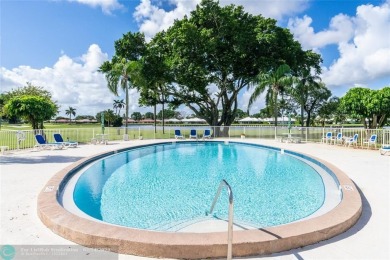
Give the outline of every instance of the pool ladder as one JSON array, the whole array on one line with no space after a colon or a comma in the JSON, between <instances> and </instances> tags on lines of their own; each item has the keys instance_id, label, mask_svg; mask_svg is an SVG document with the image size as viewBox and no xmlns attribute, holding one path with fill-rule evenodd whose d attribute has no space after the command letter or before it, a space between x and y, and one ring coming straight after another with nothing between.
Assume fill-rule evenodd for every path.
<instances>
[{"instance_id":1,"label":"pool ladder","mask_svg":"<svg viewBox=\"0 0 390 260\"><path fill-rule=\"evenodd\" d=\"M209 214L212 214L215 205L219 197L223 187L226 187L228 192L229 198L229 205L228 226L228 244L227 259L230 260L232 259L232 248L233 228L233 200L233 193L231 188L229 184L223 179L220 184L217 192L214 198L212 205L210 209Z\"/></svg>"}]
</instances>

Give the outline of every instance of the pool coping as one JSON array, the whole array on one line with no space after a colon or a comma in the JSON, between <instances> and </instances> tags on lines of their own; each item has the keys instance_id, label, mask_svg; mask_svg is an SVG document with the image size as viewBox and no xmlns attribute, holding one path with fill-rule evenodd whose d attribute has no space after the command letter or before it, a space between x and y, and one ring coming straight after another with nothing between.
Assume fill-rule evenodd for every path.
<instances>
[{"instance_id":1,"label":"pool coping","mask_svg":"<svg viewBox=\"0 0 390 260\"><path fill-rule=\"evenodd\" d=\"M124 148L102 153L82 159L63 169L53 176L39 194L37 204L38 216L45 225L55 233L69 240L88 247L99 248L120 253L152 257L185 258L189 259L225 257L227 250L227 232L197 233L166 232L143 230L116 226L86 219L73 214L62 207L57 198L57 194L64 179L71 175L74 170L98 158L130 149ZM358 189L345 173L333 165L321 159L302 153L298 153L320 162L331 170L337 178L343 193L342 199L338 206L323 215L306 220L283 225L253 230L241 230L233 232L233 256L239 256L264 255L288 250L316 243L333 237L346 231L357 222L362 212L362 201ZM172 143L170 142L157 142L153 144ZM269 147L278 150L282 150L275 147ZM285 153L291 150L284 149Z\"/></svg>"}]
</instances>

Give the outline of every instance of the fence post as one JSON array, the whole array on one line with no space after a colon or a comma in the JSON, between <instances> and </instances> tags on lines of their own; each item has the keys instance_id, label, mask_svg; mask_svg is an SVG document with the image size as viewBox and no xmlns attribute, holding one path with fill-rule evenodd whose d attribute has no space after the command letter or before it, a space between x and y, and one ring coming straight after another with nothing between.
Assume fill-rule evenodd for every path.
<instances>
[{"instance_id":1,"label":"fence post","mask_svg":"<svg viewBox=\"0 0 390 260\"><path fill-rule=\"evenodd\" d=\"M305 129L305 140L306 144L308 140L308 130L309 130L307 126Z\"/></svg>"},{"instance_id":2,"label":"fence post","mask_svg":"<svg viewBox=\"0 0 390 260\"><path fill-rule=\"evenodd\" d=\"M277 138L277 128L278 127L274 126L274 140L278 139Z\"/></svg>"},{"instance_id":3,"label":"fence post","mask_svg":"<svg viewBox=\"0 0 390 260\"><path fill-rule=\"evenodd\" d=\"M385 131L387 130L383 129L382 132L382 148L384 146L385 142Z\"/></svg>"}]
</instances>

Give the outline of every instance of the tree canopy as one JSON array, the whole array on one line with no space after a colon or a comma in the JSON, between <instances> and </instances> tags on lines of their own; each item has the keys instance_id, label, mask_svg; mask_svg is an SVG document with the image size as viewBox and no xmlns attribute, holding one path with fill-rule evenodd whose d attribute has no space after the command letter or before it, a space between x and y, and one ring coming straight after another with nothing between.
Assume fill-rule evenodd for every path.
<instances>
[{"instance_id":1,"label":"tree canopy","mask_svg":"<svg viewBox=\"0 0 390 260\"><path fill-rule=\"evenodd\" d=\"M160 83L165 88L159 89L153 84L141 91L141 96L147 96L146 92L153 88L152 93L164 93L167 101L174 107L184 105L191 109L197 117L203 118L211 125L231 125L236 117L238 105L238 95L240 91L254 82L259 73L266 73L275 69L283 64L287 64L294 70L298 70L307 55L302 49L299 43L294 40L288 29L278 27L275 20L249 14L240 6L230 5L221 7L218 2L210 0L203 0L189 16L175 21L173 25L165 31L158 33L148 46L148 54L143 66L154 63L153 70L144 70L144 77L151 77L155 83ZM318 62L313 64L319 68Z\"/></svg>"},{"instance_id":2,"label":"tree canopy","mask_svg":"<svg viewBox=\"0 0 390 260\"><path fill-rule=\"evenodd\" d=\"M20 118L27 121L31 124L33 129L43 129L43 121L48 120L55 116L58 112L59 107L56 102L51 100L52 96L50 92L39 86L35 86L28 82L26 86L10 91L11 92L2 93L2 100L3 106L2 110L3 114L9 118Z\"/></svg>"},{"instance_id":3,"label":"tree canopy","mask_svg":"<svg viewBox=\"0 0 390 260\"><path fill-rule=\"evenodd\" d=\"M22 95L13 97L5 104L4 109L6 113L11 116L16 116L28 121L31 123L33 129L43 128L43 121L50 119L57 114L58 108L56 104L50 100L44 97L39 96L27 95Z\"/></svg>"},{"instance_id":4,"label":"tree canopy","mask_svg":"<svg viewBox=\"0 0 390 260\"><path fill-rule=\"evenodd\" d=\"M385 123L390 113L390 87L385 87L379 90L373 90L366 88L360 87L351 88L340 100L340 109L347 115L359 120L367 127L371 128L382 127Z\"/></svg>"},{"instance_id":5,"label":"tree canopy","mask_svg":"<svg viewBox=\"0 0 390 260\"><path fill-rule=\"evenodd\" d=\"M76 109L70 106L66 111L65 109L65 114L68 115L69 115L69 120L71 123L71 119L72 115L75 116L76 114Z\"/></svg>"}]
</instances>

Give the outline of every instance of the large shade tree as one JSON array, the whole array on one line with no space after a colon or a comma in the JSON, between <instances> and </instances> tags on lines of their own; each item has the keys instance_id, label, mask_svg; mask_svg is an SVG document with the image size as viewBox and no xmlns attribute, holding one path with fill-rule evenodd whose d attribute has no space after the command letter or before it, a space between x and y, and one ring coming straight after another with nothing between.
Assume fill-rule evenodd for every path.
<instances>
[{"instance_id":1,"label":"large shade tree","mask_svg":"<svg viewBox=\"0 0 390 260\"><path fill-rule=\"evenodd\" d=\"M43 124L44 120L49 120L58 113L58 109L59 107L56 102L52 100L52 94L44 88L40 86L36 86L27 81L26 86L9 91L1 94L2 98L3 105L2 109L3 115L10 119L14 119L11 121L16 121L17 117L27 121L31 124L33 129L43 129Z\"/></svg>"},{"instance_id":2,"label":"large shade tree","mask_svg":"<svg viewBox=\"0 0 390 260\"><path fill-rule=\"evenodd\" d=\"M308 90L307 98L304 106L304 110L307 116L306 117L306 126L309 127L312 121L312 115L318 112L319 110L331 96L332 94L330 90L326 87L324 83L318 83L318 86L317 84L310 88Z\"/></svg>"},{"instance_id":3,"label":"large shade tree","mask_svg":"<svg viewBox=\"0 0 390 260\"><path fill-rule=\"evenodd\" d=\"M305 108L310 100L310 96L317 88L321 88L320 84L321 78L318 76L321 72L319 65L322 61L321 57L319 55L312 52L305 52L301 62L298 67L293 73L295 77L295 80L293 88L288 89L288 93L295 101L298 104L300 112L300 118L301 126L304 126L304 122Z\"/></svg>"},{"instance_id":4,"label":"large shade tree","mask_svg":"<svg viewBox=\"0 0 390 260\"><path fill-rule=\"evenodd\" d=\"M17 119L19 118L15 116L11 116L8 114L4 113L3 107L5 106L5 105L11 98L19 96L29 95L36 96L40 96L46 98L50 100L52 99L52 94L41 86L35 86L31 83L27 81L26 86L11 90L12 91L1 93L0 96L0 107L2 115L8 119L10 123L16 123Z\"/></svg>"},{"instance_id":5,"label":"large shade tree","mask_svg":"<svg viewBox=\"0 0 390 260\"><path fill-rule=\"evenodd\" d=\"M390 87L384 87L383 89L377 90L372 90L370 96L365 99L365 103L369 112L370 119L369 122L371 128L383 127L387 120L390 115Z\"/></svg>"},{"instance_id":6,"label":"large shade tree","mask_svg":"<svg viewBox=\"0 0 390 260\"><path fill-rule=\"evenodd\" d=\"M388 116L390 115L390 87L386 87L382 89L378 90L373 90L366 88L360 87L351 88L340 100L340 109L348 116L353 118L358 119L363 123L365 127L372 128L380 127L384 125Z\"/></svg>"},{"instance_id":7,"label":"large shade tree","mask_svg":"<svg viewBox=\"0 0 390 260\"><path fill-rule=\"evenodd\" d=\"M162 105L161 113L162 120L167 116L163 115L165 110L164 105L169 101L169 93L166 91L173 79L169 65L167 63L167 55L169 55L166 49L167 43L163 33L160 33L153 38L151 42L147 44L147 50L143 58L140 63L140 72L137 82L138 88L141 93L139 103L142 105L154 107L155 131L157 131L156 124L156 113L158 104ZM164 119L163 121L163 133L164 131Z\"/></svg>"},{"instance_id":8,"label":"large shade tree","mask_svg":"<svg viewBox=\"0 0 390 260\"><path fill-rule=\"evenodd\" d=\"M58 108L56 104L51 100L41 96L24 95L12 97L5 105L4 108L5 113L11 116L21 117L23 119L28 121L31 125L34 130L39 129L43 129L43 121L48 120L55 116L58 112Z\"/></svg>"},{"instance_id":9,"label":"large shade tree","mask_svg":"<svg viewBox=\"0 0 390 260\"><path fill-rule=\"evenodd\" d=\"M235 119L238 106L238 93L252 82L260 72L268 72L283 64L287 64L293 69L298 67L300 59L304 54L299 43L293 39L292 34L286 29L278 27L275 20L252 15L244 12L243 7L231 5L220 8L218 2L210 0L203 0L189 16L175 22L168 30L160 33L153 39L160 48L158 54L162 57L170 72L171 84L167 84L164 89L166 95L170 96L169 102L174 106L184 105L191 109L197 117L203 118L211 125L231 125Z\"/></svg>"}]
</instances>

